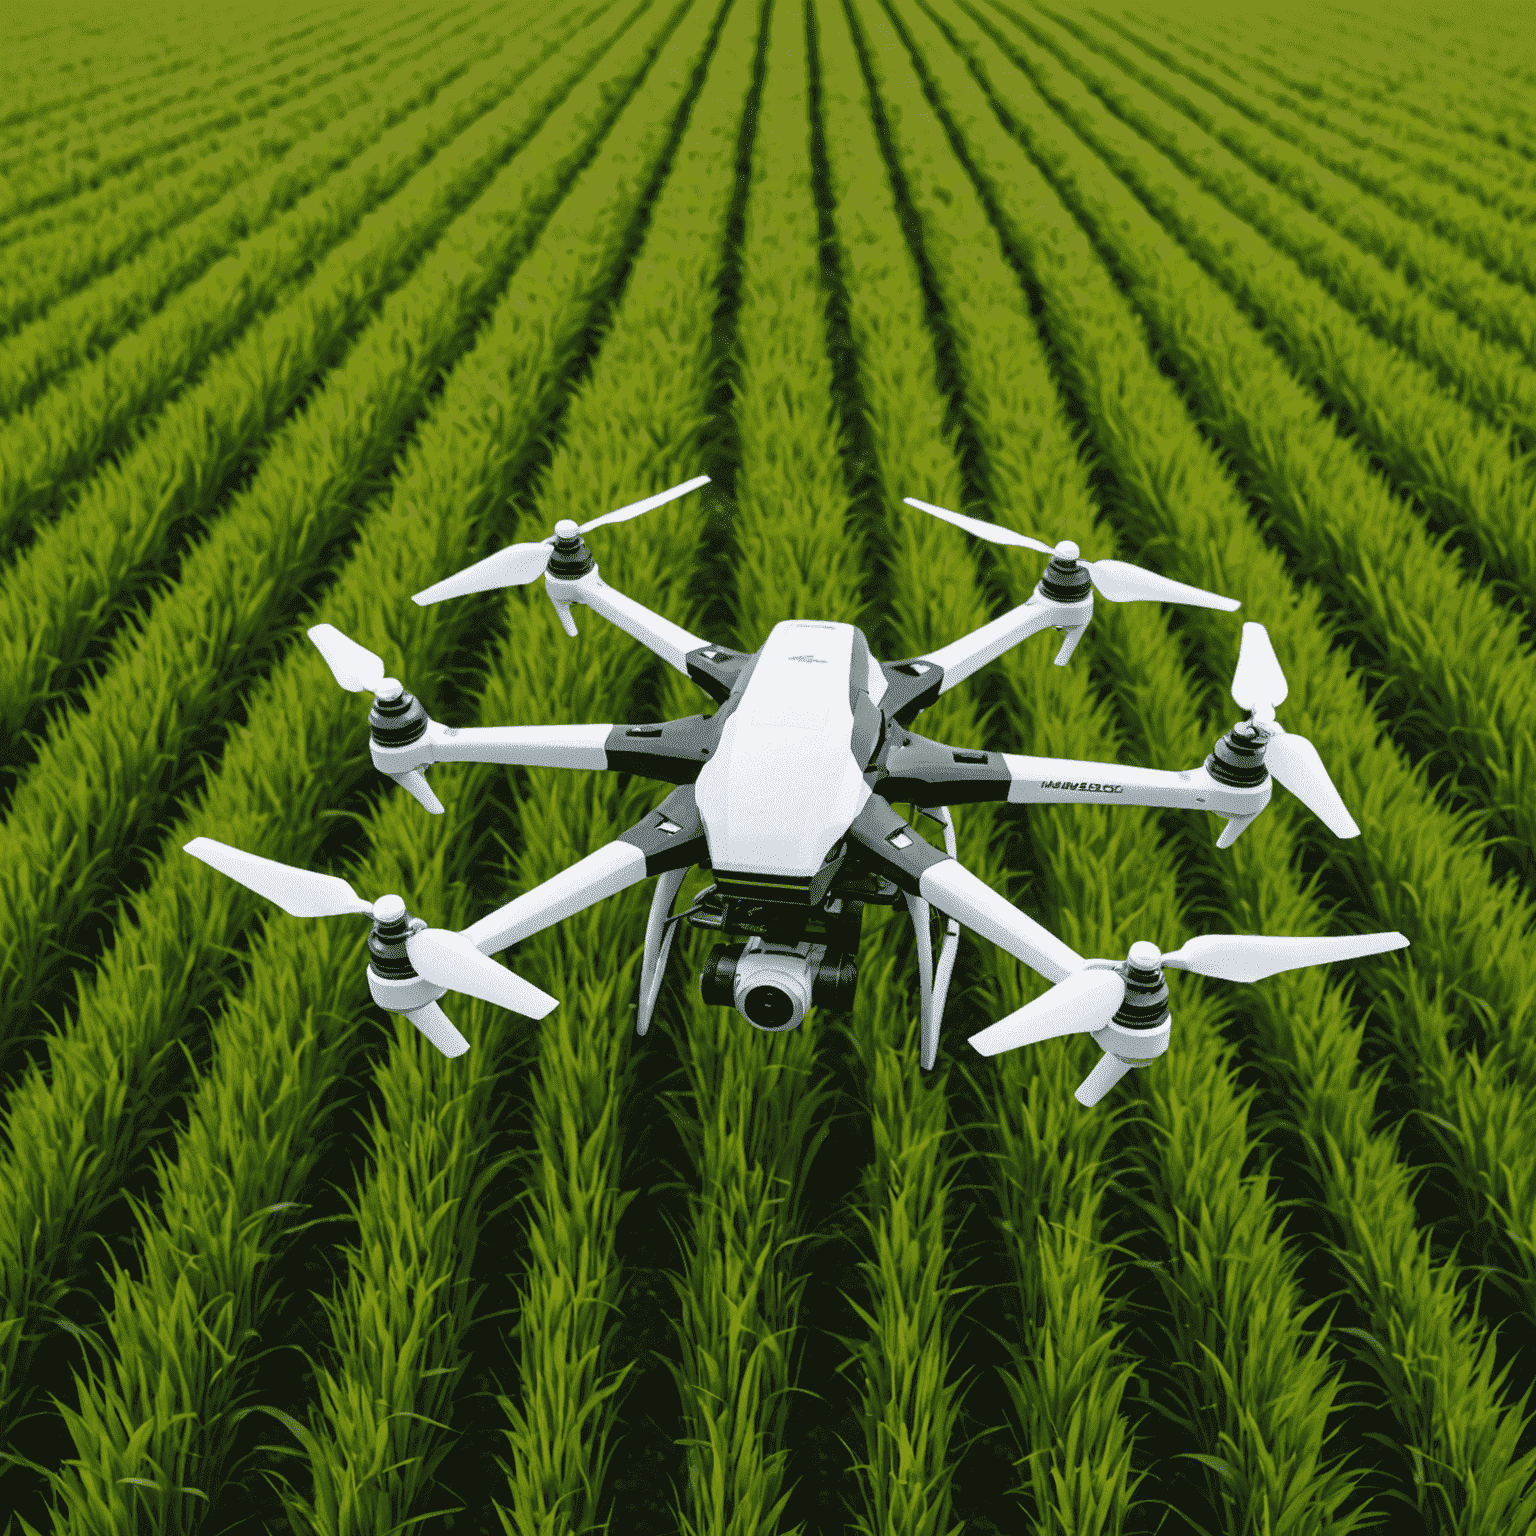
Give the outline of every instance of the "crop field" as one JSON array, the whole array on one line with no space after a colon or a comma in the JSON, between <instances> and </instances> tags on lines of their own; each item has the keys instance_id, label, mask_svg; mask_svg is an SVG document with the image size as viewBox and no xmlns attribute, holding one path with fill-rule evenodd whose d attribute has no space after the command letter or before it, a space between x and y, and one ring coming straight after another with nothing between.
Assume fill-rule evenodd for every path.
<instances>
[{"instance_id":1,"label":"crop field","mask_svg":"<svg viewBox=\"0 0 1536 1536\"><path fill-rule=\"evenodd\" d=\"M9 10L0 56L0 1535L962 1536L1511 1536L1536 1527L1536 42L1529 5L1297 5L1282 15L1196 0L550 0L66 3ZM1102 599L1067 665L1049 632L1010 649L936 702L915 728L966 748L1187 770L1245 713L1230 692L1245 620L1265 626L1290 687L1278 719L1317 748L1361 833L1342 840L1286 789L1225 849L1214 814L1123 805L959 805L960 862L1086 957L1211 934L1406 934L1409 949L1239 984L1172 972L1170 1049L1087 1109L1072 1097L1100 1048L1079 1034L984 1058L966 1040L1049 986L1005 951L962 931L934 1070L920 1067L919 944L900 904L865 910L856 1003L772 1036L700 996L712 935L681 922L653 1022L636 1032L649 880L520 940L499 958L560 1004L540 1021L449 991L442 1008L471 1046L452 1059L369 995L367 920L295 917L183 851L198 836L401 898L432 927L460 930L634 827L669 787L623 771L434 763L435 815L372 764L366 691L344 692L306 631L333 624L450 727L662 721L713 710L697 684L588 608L569 637L539 580L421 607L410 596L493 553L707 474L703 490L590 536L606 582L711 643L749 653L785 618L857 623L885 662L932 652L1028 600L1046 557L980 540L902 503L909 496L1241 600L1241 611ZM676 911L712 882L692 869Z\"/></svg>"}]
</instances>

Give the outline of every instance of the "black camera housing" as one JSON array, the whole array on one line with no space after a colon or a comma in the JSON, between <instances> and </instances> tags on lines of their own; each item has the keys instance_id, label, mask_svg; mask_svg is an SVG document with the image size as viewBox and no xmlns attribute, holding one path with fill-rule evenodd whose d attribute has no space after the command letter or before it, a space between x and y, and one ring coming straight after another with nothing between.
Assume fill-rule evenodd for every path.
<instances>
[{"instance_id":1,"label":"black camera housing","mask_svg":"<svg viewBox=\"0 0 1536 1536\"><path fill-rule=\"evenodd\" d=\"M857 962L853 956L828 950L819 964L812 985L812 1006L841 1014L851 1012L857 989ZM702 1001L711 1006L735 1007L734 987L738 963L746 947L745 943L717 945L711 952L700 975Z\"/></svg>"}]
</instances>

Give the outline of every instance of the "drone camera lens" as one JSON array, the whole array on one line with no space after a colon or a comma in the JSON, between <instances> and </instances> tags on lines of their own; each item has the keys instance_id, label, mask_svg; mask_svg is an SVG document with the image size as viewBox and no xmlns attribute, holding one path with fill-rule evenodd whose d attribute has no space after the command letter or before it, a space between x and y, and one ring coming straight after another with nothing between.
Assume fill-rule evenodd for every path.
<instances>
[{"instance_id":1,"label":"drone camera lens","mask_svg":"<svg viewBox=\"0 0 1536 1536\"><path fill-rule=\"evenodd\" d=\"M743 999L742 1008L749 1020L760 1028L771 1030L783 1028L794 1017L795 1005L789 994L777 986L764 984L752 988Z\"/></svg>"}]
</instances>

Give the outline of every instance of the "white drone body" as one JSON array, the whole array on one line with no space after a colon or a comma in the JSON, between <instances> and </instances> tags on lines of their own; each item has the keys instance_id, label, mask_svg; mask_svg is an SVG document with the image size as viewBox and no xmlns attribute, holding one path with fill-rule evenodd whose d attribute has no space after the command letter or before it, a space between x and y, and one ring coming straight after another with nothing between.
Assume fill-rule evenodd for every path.
<instances>
[{"instance_id":1,"label":"white drone body","mask_svg":"<svg viewBox=\"0 0 1536 1536\"><path fill-rule=\"evenodd\" d=\"M1166 967L1251 982L1281 970L1406 947L1402 933L1326 938L1239 935L1198 937L1169 955L1142 941L1120 962L1082 957L959 863L950 805L979 802L1132 804L1213 811L1226 821L1217 846L1227 847L1269 802L1274 774L1343 838L1359 834L1312 746L1274 721L1287 686L1262 625L1246 624L1232 695L1247 712L1198 767L1179 772L952 747L917 735L911 721L944 692L1028 636L1050 627L1066 632L1055 662L1065 665L1092 616L1094 588L1111 601L1164 600L1234 610L1238 603L1112 560L1084 561L1069 541L1053 546L909 498L909 504L996 542L1026 546L1053 556L1045 575L1025 604L947 646L912 658L880 663L855 625L807 620L782 621L750 655L707 643L606 585L581 537L596 526L637 516L705 484L703 476L581 526L564 520L544 542L513 545L415 596L418 605L542 578L564 629L574 636L572 605L590 606L700 685L716 704L715 713L656 723L451 729L434 722L373 655L325 623L308 630L343 688L373 692L371 759L433 813L443 810L424 777L434 762L464 761L626 771L676 786L637 826L458 933L430 929L393 894L367 903L339 878L293 870L202 837L186 849L300 916L371 913L369 985L379 1006L404 1013L448 1056L469 1048L436 1004L446 990L467 992L539 1019L557 1003L488 957L649 876L656 877L642 963L637 1032L647 1033L678 920L740 940L715 949L699 980L705 1001L734 1007L759 1030L795 1028L812 1008L852 1008L863 908L905 901L918 945L922 1068L933 1068L944 1004L962 924L1057 985L969 1041L984 1056L1069 1033L1090 1033L1105 1054L1075 1095L1089 1106L1129 1069L1146 1065L1169 1047ZM715 880L686 913L671 912L688 870L704 866ZM942 853L897 813L895 804L914 804L943 829ZM931 949L930 908L947 920L937 966Z\"/></svg>"}]
</instances>

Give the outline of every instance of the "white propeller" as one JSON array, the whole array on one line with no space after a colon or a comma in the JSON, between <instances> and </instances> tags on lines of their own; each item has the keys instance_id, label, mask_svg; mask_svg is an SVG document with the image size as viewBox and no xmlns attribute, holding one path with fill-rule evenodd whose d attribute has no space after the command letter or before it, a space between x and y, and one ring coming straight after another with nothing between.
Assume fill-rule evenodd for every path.
<instances>
[{"instance_id":1,"label":"white propeller","mask_svg":"<svg viewBox=\"0 0 1536 1536\"><path fill-rule=\"evenodd\" d=\"M373 692L380 702L398 699L404 688L397 678L385 677L382 659L327 623L309 627L307 633L325 660L337 682L348 691ZM430 812L441 815L445 809L427 783L423 770L390 775Z\"/></svg>"},{"instance_id":2,"label":"white propeller","mask_svg":"<svg viewBox=\"0 0 1536 1536\"><path fill-rule=\"evenodd\" d=\"M486 590L527 584L543 574L550 558L555 537L566 538L584 534L598 527L631 519L663 505L709 482L710 476L703 475L580 525L566 519L557 523L553 534L539 542L514 544L414 595L412 601L422 606Z\"/></svg>"},{"instance_id":3,"label":"white propeller","mask_svg":"<svg viewBox=\"0 0 1536 1536\"><path fill-rule=\"evenodd\" d=\"M371 903L361 898L343 878L293 868L205 837L196 837L184 846L184 850L297 917L320 917L355 913L370 915L380 922L395 922L405 915L406 908L399 895L386 895ZM418 974L433 985L475 997L538 1020L558 1006L558 1001L497 963L457 931L427 928L409 934L405 941L408 957ZM407 1014L433 1043L444 1050L443 1038L463 1040L433 1005ZM441 1036L445 1024L452 1036ZM432 1017L417 1020L416 1012Z\"/></svg>"},{"instance_id":4,"label":"white propeller","mask_svg":"<svg viewBox=\"0 0 1536 1536\"><path fill-rule=\"evenodd\" d=\"M340 686L349 691L378 692L387 680L382 659L345 635L327 622L310 627L306 632L325 660ZM385 697L397 696L391 690Z\"/></svg>"},{"instance_id":5,"label":"white propeller","mask_svg":"<svg viewBox=\"0 0 1536 1536\"><path fill-rule=\"evenodd\" d=\"M1004 528L908 497L904 503L931 514L990 542L1028 548L1069 561L1077 561L1087 572L1097 592L1112 602L1162 601L1234 611L1241 606L1238 601L1204 591L1124 562L1107 559L1091 561L1081 559L1079 547L1074 541L1063 541L1053 546Z\"/></svg>"},{"instance_id":6,"label":"white propeller","mask_svg":"<svg viewBox=\"0 0 1536 1536\"><path fill-rule=\"evenodd\" d=\"M1287 732L1274 718L1275 708L1287 698L1288 686L1264 626L1256 622L1244 622L1239 656L1231 691L1234 701L1250 713L1250 721L1266 739L1264 761L1272 776L1298 798L1340 838L1358 837L1360 830L1348 812L1314 745L1307 739Z\"/></svg>"},{"instance_id":7,"label":"white propeller","mask_svg":"<svg viewBox=\"0 0 1536 1536\"><path fill-rule=\"evenodd\" d=\"M1409 946L1405 935L1395 932L1333 937L1234 935L1208 935L1191 939L1174 952L1165 955L1145 940L1131 946L1127 965L1110 969L1099 961L1070 975L1037 998L968 1039L981 1055L990 1056L1046 1040L1077 1033L1098 1034L1110 1025L1126 994L1125 970L1180 969L1232 981L1253 982L1286 970L1366 956ZM1074 1095L1085 1105L1091 1105L1130 1068L1128 1062L1109 1051Z\"/></svg>"}]
</instances>

